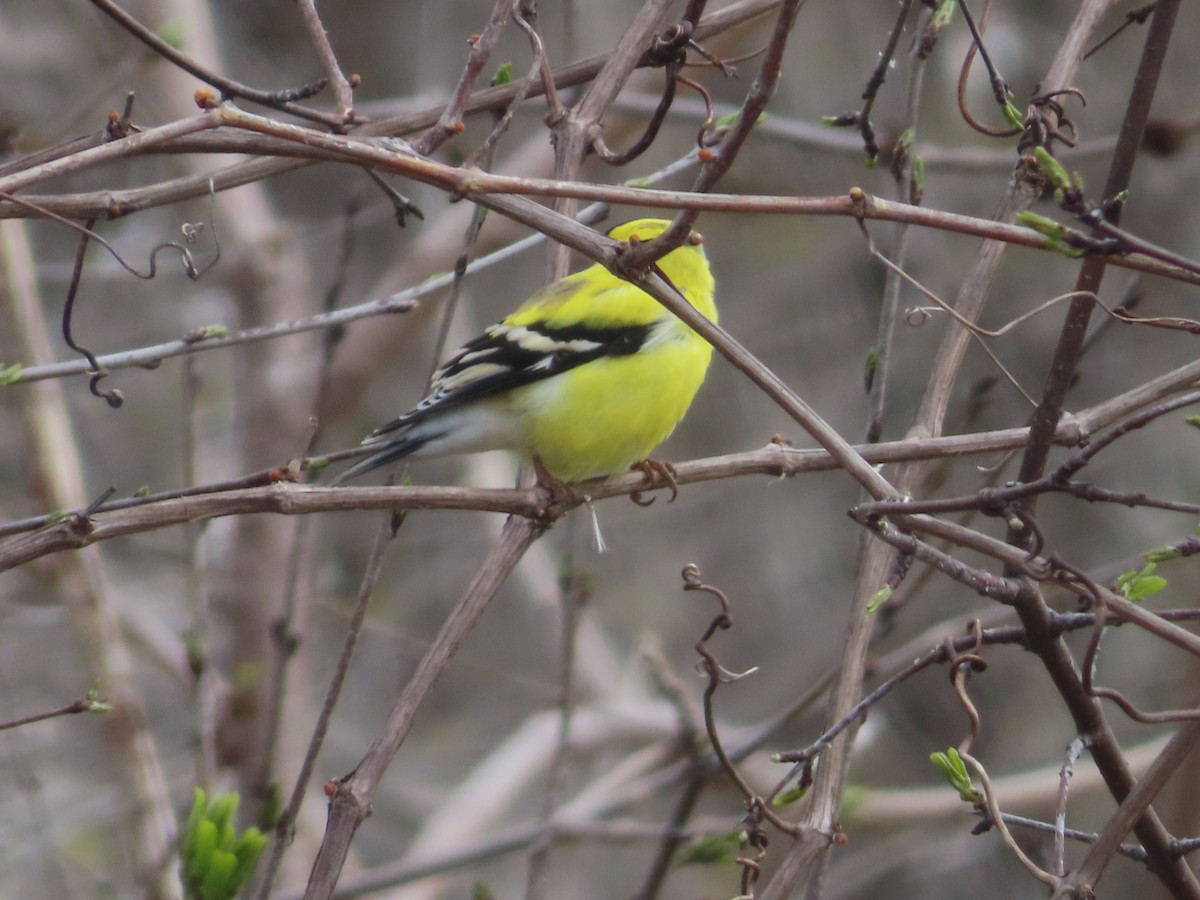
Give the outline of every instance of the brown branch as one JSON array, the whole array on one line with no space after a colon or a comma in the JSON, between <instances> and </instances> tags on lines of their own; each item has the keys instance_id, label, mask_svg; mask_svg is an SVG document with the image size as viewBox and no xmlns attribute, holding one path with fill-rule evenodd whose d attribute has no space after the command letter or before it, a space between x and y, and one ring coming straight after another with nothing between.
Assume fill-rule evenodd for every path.
<instances>
[{"instance_id":1,"label":"brown branch","mask_svg":"<svg viewBox=\"0 0 1200 900\"><path fill-rule=\"evenodd\" d=\"M448 140L464 130L462 118L473 87L499 39L505 25L512 15L516 0L496 0L488 21L482 32L469 38L470 50L467 62L454 91L437 122L415 145L418 153L426 157Z\"/></svg>"},{"instance_id":2,"label":"brown branch","mask_svg":"<svg viewBox=\"0 0 1200 900\"><path fill-rule=\"evenodd\" d=\"M125 152L132 154L147 152L189 152L270 153L304 157L300 159L256 159L230 167L220 172L181 178L165 183L163 190L147 194L145 190L109 192L83 196L93 197L94 214L80 209L64 209L51 198L46 207L75 218L115 216L204 195L212 189L225 190L295 170L311 164L313 158L330 158L287 142L276 142L268 149L246 140L247 135L193 135L194 140L187 140L191 130L184 128L155 142L127 146ZM776 6L780 0L739 0L706 17L695 29L696 40L719 34L760 17ZM408 134L434 125L446 106L443 102L412 113L384 118L355 129L358 138ZM522 80L475 91L464 105L464 113L470 114L507 107L520 93L532 98L542 96L545 90L540 77L531 85ZM32 167L40 168L108 141L104 130L96 134L0 166L0 177L6 178ZM560 89L584 84L597 75L608 56L601 55L564 66L555 73L553 85ZM11 207L0 203L0 218L19 216ZM17 185L4 180L4 190L17 190ZM75 170L70 162L59 172Z\"/></svg>"},{"instance_id":3,"label":"brown branch","mask_svg":"<svg viewBox=\"0 0 1200 900\"><path fill-rule=\"evenodd\" d=\"M670 4L669 0L645 0L580 101L551 124L555 156L555 174L558 179L574 180L601 130L601 121L622 87L643 57L652 39L663 27ZM547 260L547 283L565 276L569 265L568 247L561 245L552 248ZM554 198L554 211L566 216L574 217L577 198L559 195Z\"/></svg>"},{"instance_id":4,"label":"brown branch","mask_svg":"<svg viewBox=\"0 0 1200 900\"><path fill-rule=\"evenodd\" d=\"M184 71L219 90L228 98L242 98L334 128L340 128L344 122L339 117L303 106L288 98L292 95L306 96L324 87L325 82L294 91L265 91L253 88L214 72L181 52L111 0L90 0L93 5L157 54Z\"/></svg>"},{"instance_id":5,"label":"brown branch","mask_svg":"<svg viewBox=\"0 0 1200 900\"><path fill-rule=\"evenodd\" d=\"M0 731L16 728L53 718L87 712L107 712L111 707L97 699L86 697L59 708L14 719L0 722Z\"/></svg>"},{"instance_id":6,"label":"brown branch","mask_svg":"<svg viewBox=\"0 0 1200 900\"><path fill-rule=\"evenodd\" d=\"M874 618L868 614L869 604L891 569L892 548L871 541L864 551L846 633L842 665L831 698L827 721L838 721L860 698ZM939 346L909 436L927 437L941 434L949 401L971 337L962 329L949 329ZM832 742L811 790L807 820L814 832L830 832L837 819L844 787L853 728ZM1108 4L1107 0L1084 0L1042 84L1047 91L1068 86L1079 60L1078 47L1086 43ZM967 321L978 321L1008 245L990 241L986 242L962 282L954 307ZM799 881L824 857L824 847L801 843L793 847L763 894L763 900L780 900L792 894ZM1003 223L1033 202L1036 192L1032 185L1014 180L999 204L995 218ZM926 469L918 464L908 464L891 477L901 496L917 491Z\"/></svg>"},{"instance_id":7,"label":"brown branch","mask_svg":"<svg viewBox=\"0 0 1200 900\"><path fill-rule=\"evenodd\" d=\"M317 900L332 896L355 833L370 811L372 797L388 766L400 748L411 727L417 712L496 592L526 551L541 534L541 528L534 522L511 518L506 524L498 542L482 565L457 606L449 615L394 706L383 728L364 757L348 776L329 783L330 806L325 838L314 862L305 896Z\"/></svg>"},{"instance_id":8,"label":"brown branch","mask_svg":"<svg viewBox=\"0 0 1200 900\"><path fill-rule=\"evenodd\" d=\"M1085 260L1080 270L1074 290L1084 292L1071 301L1052 361L1042 399L1035 414L1029 443L1021 463L1019 479L1026 482L1038 479L1044 470L1049 452L1048 438L1062 413L1063 403L1077 367L1094 305L1087 295L1097 293L1108 262L1107 257L1095 256ZM1178 0L1165 0L1156 7L1147 36L1103 194L1107 198L1113 198L1128 186L1147 121L1179 6ZM1114 206L1108 217L1114 226L1119 222L1120 208ZM1027 506L1031 513L1036 507L1036 500L1031 499ZM1014 532L1010 537L1015 543L1024 539Z\"/></svg>"},{"instance_id":9,"label":"brown branch","mask_svg":"<svg viewBox=\"0 0 1200 900\"><path fill-rule=\"evenodd\" d=\"M1143 776L1138 780L1122 801L1116 813L1111 817L1083 860L1065 881L1055 898L1095 896L1094 889L1108 863L1120 851L1120 842L1129 831L1140 827L1152 813L1150 805L1163 789L1170 778L1188 758L1200 743L1200 722L1192 722L1180 728ZM1153 856L1149 856L1148 861L1156 875L1167 885L1178 880L1169 873L1161 871ZM1176 895L1188 896L1176 889Z\"/></svg>"},{"instance_id":10,"label":"brown branch","mask_svg":"<svg viewBox=\"0 0 1200 900\"><path fill-rule=\"evenodd\" d=\"M589 253L585 243L553 231L548 223L562 220L527 205L525 218L499 208L507 196L561 197L663 209L786 215L823 215L890 221L923 226L1058 253L1060 244L1028 228L880 199L853 187L847 195L835 197L802 197L706 194L499 175L457 168L413 156L401 155L384 143L312 131L228 108L141 133L0 180L0 192L10 192L52 177L121 158L127 151L142 152L180 136L231 125L307 148L314 157L370 166L423 182L494 208L550 233L579 251ZM197 185L195 179L177 179L152 189L82 195L24 195L25 201L61 215L81 216L91 209L106 217L126 215L159 203L184 199ZM1192 284L1200 284L1199 274L1141 254L1105 258L1108 264ZM236 181L202 180L206 190L222 190L258 179L255 174L242 167ZM30 216L29 210L0 202L0 218ZM645 253L631 255L626 263L637 263ZM1067 229L1063 241L1080 233ZM263 169L273 161L258 160ZM595 259L598 252L593 246L589 254Z\"/></svg>"},{"instance_id":11,"label":"brown branch","mask_svg":"<svg viewBox=\"0 0 1200 900\"><path fill-rule=\"evenodd\" d=\"M316 9L315 0L296 0L304 26L308 33L326 74L326 81L332 86L337 104L337 116L340 121L338 131L356 121L352 84L343 74L331 45L325 28Z\"/></svg>"},{"instance_id":12,"label":"brown branch","mask_svg":"<svg viewBox=\"0 0 1200 900\"><path fill-rule=\"evenodd\" d=\"M1096 699L1088 695L1064 642L1047 634L1045 624L1049 610L1032 594L1016 608L1030 636L1030 647L1040 658L1074 719L1078 732L1091 738L1091 753L1115 799L1124 805L1138 788L1128 770L1115 737ZM1033 481L1042 474L1050 449L1045 437L1052 432L1062 412L1062 404L1074 374L1091 316L1092 302L1080 294L1071 303L1051 365L1043 398L1034 417L1028 448L1020 466L1020 481ZM1129 181L1179 4L1176 0L1165 0L1156 6L1105 190L1105 197L1114 197ZM1191 869L1171 852L1171 837L1149 805L1152 798L1139 792L1133 807L1140 815L1132 825L1148 856L1150 866L1168 891L1175 897L1200 897L1200 885ZM1107 265L1103 257L1085 259L1074 289L1095 294ZM1020 547L1030 540L1026 529L1010 529L1008 539ZM1023 502L1025 514L1031 515L1036 505L1034 497Z\"/></svg>"},{"instance_id":13,"label":"brown branch","mask_svg":"<svg viewBox=\"0 0 1200 900\"><path fill-rule=\"evenodd\" d=\"M365 618L369 602L376 588L389 542L395 537L396 529L386 520L381 520L360 584L353 613L345 634L342 647L298 775L295 780L289 801L277 820L272 851L259 886L257 897L261 900L268 898L274 877L284 853L294 837L297 819L321 748L348 672ZM273 761L270 754L264 754L263 766L269 766ZM264 786L268 780L264 777L259 780Z\"/></svg>"}]
</instances>

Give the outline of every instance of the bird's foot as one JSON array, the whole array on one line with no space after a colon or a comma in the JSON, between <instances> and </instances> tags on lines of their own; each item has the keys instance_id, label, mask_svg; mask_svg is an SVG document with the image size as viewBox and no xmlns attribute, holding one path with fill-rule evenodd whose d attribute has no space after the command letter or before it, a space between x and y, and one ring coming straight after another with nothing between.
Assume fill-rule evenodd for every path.
<instances>
[{"instance_id":1,"label":"bird's foot","mask_svg":"<svg viewBox=\"0 0 1200 900\"><path fill-rule=\"evenodd\" d=\"M535 455L532 460L532 464L536 477L536 486L546 494L549 506L565 506L579 502L579 495L570 485L548 471L539 457Z\"/></svg>"},{"instance_id":2,"label":"bird's foot","mask_svg":"<svg viewBox=\"0 0 1200 900\"><path fill-rule=\"evenodd\" d=\"M630 471L641 471L647 480L649 491L661 488L669 488L671 492L668 502L673 502L678 494L678 486L676 478L676 471L672 463L648 458L632 465ZM643 492L639 490L631 493L630 498L633 502L641 506L648 506L652 504L655 498L646 498L642 496Z\"/></svg>"}]
</instances>

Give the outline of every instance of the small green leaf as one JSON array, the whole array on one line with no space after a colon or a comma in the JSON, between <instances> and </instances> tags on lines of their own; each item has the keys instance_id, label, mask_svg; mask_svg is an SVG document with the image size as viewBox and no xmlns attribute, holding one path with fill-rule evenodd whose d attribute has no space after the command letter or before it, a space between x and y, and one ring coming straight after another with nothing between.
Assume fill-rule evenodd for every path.
<instances>
[{"instance_id":1,"label":"small green leaf","mask_svg":"<svg viewBox=\"0 0 1200 900\"><path fill-rule=\"evenodd\" d=\"M1009 101L1005 106L1003 113L1005 119L1009 124L1011 128L1023 128L1023 114Z\"/></svg>"},{"instance_id":2,"label":"small green leaf","mask_svg":"<svg viewBox=\"0 0 1200 900\"><path fill-rule=\"evenodd\" d=\"M7 385L15 382L20 375L23 367L20 363L16 363L6 366L0 363L0 385Z\"/></svg>"},{"instance_id":3,"label":"small green leaf","mask_svg":"<svg viewBox=\"0 0 1200 900\"><path fill-rule=\"evenodd\" d=\"M1021 211L1015 217L1015 222L1020 225L1036 231L1044 236L1061 239L1067 232L1066 227L1045 216L1028 211Z\"/></svg>"},{"instance_id":4,"label":"small green leaf","mask_svg":"<svg viewBox=\"0 0 1200 900\"><path fill-rule=\"evenodd\" d=\"M867 609L868 614L873 614L885 603L890 599L894 592L893 588L886 586L879 590L870 598Z\"/></svg>"},{"instance_id":5,"label":"small green leaf","mask_svg":"<svg viewBox=\"0 0 1200 900\"><path fill-rule=\"evenodd\" d=\"M952 17L953 12L957 4L957 0L943 0L931 18L931 27L938 29L944 29L949 23Z\"/></svg>"},{"instance_id":6,"label":"small green leaf","mask_svg":"<svg viewBox=\"0 0 1200 900\"><path fill-rule=\"evenodd\" d=\"M807 786L803 787L798 786L782 792L772 800L772 805L776 807L784 807L796 803L806 795L809 789Z\"/></svg>"},{"instance_id":7,"label":"small green leaf","mask_svg":"<svg viewBox=\"0 0 1200 900\"><path fill-rule=\"evenodd\" d=\"M1015 220L1018 224L1031 229L1047 237L1046 248L1063 254L1072 258L1077 258L1084 255L1084 250L1066 245L1065 238L1071 233L1066 227L1046 217L1028 211L1024 211L1016 215Z\"/></svg>"},{"instance_id":8,"label":"small green leaf","mask_svg":"<svg viewBox=\"0 0 1200 900\"><path fill-rule=\"evenodd\" d=\"M739 829L728 834L700 839L692 843L678 858L677 866L708 864L732 864L736 861L739 849L745 834Z\"/></svg>"},{"instance_id":9,"label":"small green leaf","mask_svg":"<svg viewBox=\"0 0 1200 900\"><path fill-rule=\"evenodd\" d=\"M510 61L499 64L496 73L493 78L491 84L495 86L507 84L511 81L512 75L512 64Z\"/></svg>"},{"instance_id":10,"label":"small green leaf","mask_svg":"<svg viewBox=\"0 0 1200 900\"><path fill-rule=\"evenodd\" d=\"M1159 576L1150 576L1152 577L1139 578L1136 584L1127 596L1132 601L1137 602L1163 590L1167 584L1166 579Z\"/></svg>"},{"instance_id":11,"label":"small green leaf","mask_svg":"<svg viewBox=\"0 0 1200 900\"><path fill-rule=\"evenodd\" d=\"M718 117L714 123L713 130L718 132L727 130L737 121L741 114L740 110ZM767 117L767 113L762 112L755 121L756 125L763 123Z\"/></svg>"},{"instance_id":12,"label":"small green leaf","mask_svg":"<svg viewBox=\"0 0 1200 900\"><path fill-rule=\"evenodd\" d=\"M1070 190L1075 186L1065 168L1047 151L1042 147L1035 147L1034 154L1040 171L1049 179L1057 190Z\"/></svg>"},{"instance_id":13,"label":"small green leaf","mask_svg":"<svg viewBox=\"0 0 1200 900\"><path fill-rule=\"evenodd\" d=\"M194 853L197 836L196 826L202 821L206 805L206 798L204 790L198 786L194 788L193 804L183 830L181 849L181 856L184 866L186 880L190 859L194 858Z\"/></svg>"},{"instance_id":14,"label":"small green leaf","mask_svg":"<svg viewBox=\"0 0 1200 900\"><path fill-rule=\"evenodd\" d=\"M215 823L206 818L201 818L191 831L194 836L190 846L190 852L183 856L184 882L191 887L192 891L189 897L194 896L203 880L217 848L218 840L218 829Z\"/></svg>"},{"instance_id":15,"label":"small green leaf","mask_svg":"<svg viewBox=\"0 0 1200 900\"><path fill-rule=\"evenodd\" d=\"M946 780L958 793L961 799L972 804L979 802L980 798L978 793L973 787L964 762L955 748L950 748L945 752L935 752L930 755L930 761L939 769Z\"/></svg>"},{"instance_id":16,"label":"small green leaf","mask_svg":"<svg viewBox=\"0 0 1200 900\"><path fill-rule=\"evenodd\" d=\"M231 900L238 889L233 877L237 867L237 857L233 853L223 849L217 849L213 854L201 878L200 893L201 900Z\"/></svg>"},{"instance_id":17,"label":"small green leaf","mask_svg":"<svg viewBox=\"0 0 1200 900\"><path fill-rule=\"evenodd\" d=\"M1167 584L1166 579L1153 574L1156 568L1156 562L1150 560L1140 571L1126 570L1116 580L1114 588L1131 602L1138 602L1163 590Z\"/></svg>"},{"instance_id":18,"label":"small green leaf","mask_svg":"<svg viewBox=\"0 0 1200 900\"><path fill-rule=\"evenodd\" d=\"M232 820L238 805L238 795L234 793L220 794L210 803L205 817L214 823L223 830ZM226 846L223 841L222 846Z\"/></svg>"},{"instance_id":19,"label":"small green leaf","mask_svg":"<svg viewBox=\"0 0 1200 900\"><path fill-rule=\"evenodd\" d=\"M236 840L233 852L237 860L237 865L233 875L235 887L239 887L249 879L255 868L261 853L268 843L268 837L254 827L250 827Z\"/></svg>"},{"instance_id":20,"label":"small green leaf","mask_svg":"<svg viewBox=\"0 0 1200 900\"><path fill-rule=\"evenodd\" d=\"M234 793L218 795L210 803L203 789L196 787L193 793L193 804L184 829L181 844L181 866L186 900L232 900L240 888L251 876L260 855L269 839L256 828L249 828L239 834L231 822L238 805L238 795Z\"/></svg>"},{"instance_id":21,"label":"small green leaf","mask_svg":"<svg viewBox=\"0 0 1200 900\"><path fill-rule=\"evenodd\" d=\"M1195 428L1200 429L1200 415L1194 415L1192 416L1188 416L1184 418L1185 423Z\"/></svg>"},{"instance_id":22,"label":"small green leaf","mask_svg":"<svg viewBox=\"0 0 1200 900\"><path fill-rule=\"evenodd\" d=\"M1181 554L1179 550L1174 547L1168 546L1153 549L1143 554L1143 558L1148 562L1156 564L1180 558Z\"/></svg>"}]
</instances>

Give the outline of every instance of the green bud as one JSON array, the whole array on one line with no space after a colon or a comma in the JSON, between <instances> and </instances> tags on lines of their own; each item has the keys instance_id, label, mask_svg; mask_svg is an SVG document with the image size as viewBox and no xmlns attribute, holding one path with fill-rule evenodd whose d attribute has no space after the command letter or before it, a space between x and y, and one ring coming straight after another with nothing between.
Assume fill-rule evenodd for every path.
<instances>
[{"instance_id":1,"label":"green bud","mask_svg":"<svg viewBox=\"0 0 1200 900\"><path fill-rule=\"evenodd\" d=\"M739 829L727 834L695 840L680 856L677 863L679 866L709 864L733 864L736 860L740 846L745 834Z\"/></svg>"},{"instance_id":2,"label":"green bud","mask_svg":"<svg viewBox=\"0 0 1200 900\"><path fill-rule=\"evenodd\" d=\"M1156 561L1148 561L1141 571L1127 570L1119 575L1114 584L1115 590L1132 602L1138 602L1163 590L1167 584L1166 579L1153 574L1156 568Z\"/></svg>"},{"instance_id":3,"label":"green bud","mask_svg":"<svg viewBox=\"0 0 1200 900\"><path fill-rule=\"evenodd\" d=\"M238 806L238 796L234 792L217 796L210 804L206 814L206 818L218 825L219 829L229 825Z\"/></svg>"},{"instance_id":4,"label":"green bud","mask_svg":"<svg viewBox=\"0 0 1200 900\"><path fill-rule=\"evenodd\" d=\"M234 853L237 859L237 865L234 875L235 884L239 887L248 880L254 870L261 853L268 843L268 837L254 827L249 827L238 839L234 848Z\"/></svg>"},{"instance_id":5,"label":"green bud","mask_svg":"<svg viewBox=\"0 0 1200 900\"><path fill-rule=\"evenodd\" d=\"M782 792L773 799L772 805L776 807L784 807L795 803L802 799L808 792L809 787L795 787Z\"/></svg>"},{"instance_id":6,"label":"green bud","mask_svg":"<svg viewBox=\"0 0 1200 900\"><path fill-rule=\"evenodd\" d=\"M956 0L943 0L931 18L931 26L938 29L943 29L950 23L956 4Z\"/></svg>"},{"instance_id":7,"label":"green bud","mask_svg":"<svg viewBox=\"0 0 1200 900\"><path fill-rule=\"evenodd\" d=\"M268 839L259 829L251 827L238 835L232 821L238 805L238 795L234 793L218 795L210 803L203 789L196 787L193 793L193 804L186 823L181 843L181 865L186 900L231 900L251 875Z\"/></svg>"},{"instance_id":8,"label":"green bud","mask_svg":"<svg viewBox=\"0 0 1200 900\"><path fill-rule=\"evenodd\" d=\"M1173 547L1168 546L1151 550L1143 554L1143 559L1150 563L1156 563L1164 562L1180 558L1180 551Z\"/></svg>"},{"instance_id":9,"label":"green bud","mask_svg":"<svg viewBox=\"0 0 1200 900\"><path fill-rule=\"evenodd\" d=\"M1039 169L1051 182L1059 190L1067 190L1073 187L1072 182L1065 168L1046 150L1042 147L1035 147L1034 154Z\"/></svg>"},{"instance_id":10,"label":"green bud","mask_svg":"<svg viewBox=\"0 0 1200 900\"><path fill-rule=\"evenodd\" d=\"M190 851L183 859L185 883L194 888L201 883L217 849L218 839L218 826L207 818L202 818L191 831L193 835Z\"/></svg>"},{"instance_id":11,"label":"green bud","mask_svg":"<svg viewBox=\"0 0 1200 900\"><path fill-rule=\"evenodd\" d=\"M202 876L200 887L200 897L204 900L232 900L237 888L233 878L237 865L237 858L233 853L225 850L216 850Z\"/></svg>"},{"instance_id":12,"label":"green bud","mask_svg":"<svg viewBox=\"0 0 1200 900\"><path fill-rule=\"evenodd\" d=\"M937 767L951 787L957 791L961 799L972 804L979 802L980 797L978 793L973 787L965 764L955 748L950 748L945 752L935 752L930 755L930 761Z\"/></svg>"},{"instance_id":13,"label":"green bud","mask_svg":"<svg viewBox=\"0 0 1200 900\"><path fill-rule=\"evenodd\" d=\"M885 603L890 599L895 591L890 587L886 586L873 594L869 601L867 609L868 614L873 614Z\"/></svg>"}]
</instances>

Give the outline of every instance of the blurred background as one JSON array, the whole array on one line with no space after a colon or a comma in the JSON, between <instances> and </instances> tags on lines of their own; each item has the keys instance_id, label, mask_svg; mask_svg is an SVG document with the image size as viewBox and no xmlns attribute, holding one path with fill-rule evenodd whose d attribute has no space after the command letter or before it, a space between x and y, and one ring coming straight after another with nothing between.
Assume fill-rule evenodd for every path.
<instances>
[{"instance_id":1,"label":"blurred background","mask_svg":"<svg viewBox=\"0 0 1200 900\"><path fill-rule=\"evenodd\" d=\"M544 897L632 897L641 886L683 782L670 774L680 724L661 672L673 672L694 715L702 690L693 646L715 612L711 599L681 592L680 570L690 562L731 597L735 626L713 642L727 668L757 673L717 693L718 721L731 746L782 715L837 668L863 534L844 513L860 498L852 479L834 471L784 480L751 476L691 485L645 509L618 497L596 506L609 551L597 554L585 510L557 524L523 560L443 678L382 784L346 875L469 853L538 822L555 742L564 601L578 606L574 737L555 791L567 825L548 853ZM290 663L275 779L288 795L339 651L380 513L354 511L311 518L241 517L127 536L78 554L52 554L0 578L0 720L68 704L92 686L131 705L126 715L60 718L0 733L0 895L29 898L142 896L147 834L169 835L169 820L143 818L144 798L164 799L182 816L203 770L201 733L215 728L214 786L257 788L272 626L288 593L299 598L298 650ZM102 384L125 394L119 411L90 394L83 376L0 387L0 520L89 503L112 485L118 496L233 478L304 455L316 420L315 453L341 449L417 402L433 363L444 291L409 314L358 320L328 350L319 331L113 371ZM473 210L428 187L392 180L425 214L398 228L391 203L357 168L324 164L98 225L98 231L137 269L185 223L206 222L196 261L217 261L195 282L164 252L155 279L135 279L97 245L89 248L73 320L74 337L98 354L155 344L216 323L235 331L385 297L453 268ZM722 324L852 442L862 441L869 415L863 375L876 335L885 273L850 219L704 213L698 221L717 279ZM873 711L858 740L843 823L850 842L832 853L823 896L911 898L1036 896L1037 887L993 834L971 836L975 817L940 780L927 755L959 742L967 725L941 668L909 680ZM5 162L99 129L134 91L134 123L148 127L193 114L197 81L155 56L83 0L31 4L0 0L0 134ZM276 895L298 897L325 823L320 783L348 772L360 759L429 642L496 539L501 519L488 513L413 512L392 544ZM718 190L743 194L842 195L852 186L897 199L887 164L868 169L856 134L820 128L821 117L855 110L892 27L897 4L813 2L798 16L777 97ZM445 103L492 5L474 0L399 4L362 0L319 10L344 70L362 75L355 106L372 119ZM1015 647L988 649L989 670L971 683L984 725L973 753L987 765L1006 809L1050 821L1071 722L1037 661ZM1152 114L1162 140L1142 152L1122 225L1193 260L1200 256L1200 156L1192 36L1200 11L1185 4ZM244 83L271 90L312 82L321 71L292 2L127 2L127 10L209 66ZM924 205L986 218L1004 192L1016 158L1013 141L986 140L961 121L953 92L970 37L957 14L927 67L916 152L926 160ZM53 221L6 219L0 364L73 359L58 330L79 236ZM1047 499L1038 518L1052 550L1104 582L1139 562L1138 553L1190 535L1195 517ZM675 461L754 450L778 435L802 448L813 442L748 380L718 357L690 415L657 455ZM1085 103L1063 99L1080 143L1060 156L1099 192L1144 38L1135 25L1078 68ZM1195 336L1112 324L1092 342L1067 408L1083 409L1197 357ZM1091 482L1196 501L1195 437L1170 416L1105 452L1087 472ZM986 40L1021 109L1035 91L1076 12L1076 3L1011 2L995 9ZM1005 623L1005 610L920 567L921 582L879 620L877 656L924 652L974 615ZM1195 704L1197 663L1126 627L1107 637L1101 677L1149 709ZM582 3L541 3L540 28L553 66L611 50L638 8L637 2ZM544 245L467 277L449 334L453 347L544 284ZM1062 256L1010 249L982 324L994 329L1072 288L1078 264ZM373 897L463 897L477 884L499 898L523 894L531 842L369 894ZM957 384L946 433L1022 426L1031 407L998 373L975 346ZM38 192L113 191L226 168L236 157L144 155L38 185ZM897 330L883 439L904 437L946 319ZM989 344L1026 392L1038 397L1065 309L1060 303ZM913 230L906 271L949 302L980 242L944 231ZM685 90L651 150L621 170L588 160L582 177L604 183L646 176L694 150L699 99ZM551 176L554 164L541 99L527 100L496 153L495 172ZM1110 268L1101 295L1110 305L1139 290L1142 316L1196 316L1195 288ZM769 754L808 745L821 732L823 698L788 719L743 764L750 782L765 791L784 773ZM516 461L498 454L412 464L417 484L512 485ZM609 147L625 147L640 135L663 75L637 72L604 123ZM872 114L882 147L898 137L911 63L911 22ZM740 873L731 862L673 868L661 897L733 897ZM744 806L725 778L710 778L691 822L697 835L735 830ZM1094 832L1115 808L1085 757L1071 795L1069 825ZM970 493L1012 460L985 456L946 463L940 495ZM741 103L759 68L752 57L729 79L709 66L688 70L725 108ZM1159 884L1137 864L1120 859L1106 874L1100 896L1154 896ZM1196 833L1196 781L1188 777L1165 795L1160 811L1175 834ZM722 59L754 53L770 34L766 17L705 42ZM1155 607L1199 607L1195 565L1178 564ZM1146 761L1165 734L1111 712L1130 759ZM492 213L470 255L476 259L529 233ZM510 26L479 83L507 60L521 76L530 64L527 40ZM457 163L489 133L492 117L478 114L437 158ZM976 117L1001 124L978 62L967 98ZM21 259L30 261L36 308L19 307ZM189 651L207 659L208 705L189 665ZM898 230L881 221L868 229L886 254ZM1050 840L1023 832L1027 852L1044 861ZM1127 5L1116 5L1098 35L1120 25ZM618 207L601 228L645 213ZM779 862L788 841L776 836L766 866ZM662 185L686 190L692 169ZM1063 218L1049 199L1036 211ZM909 289L904 305L929 305Z\"/></svg>"}]
</instances>

